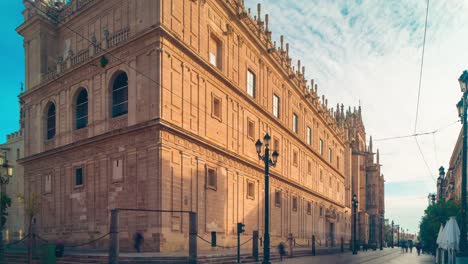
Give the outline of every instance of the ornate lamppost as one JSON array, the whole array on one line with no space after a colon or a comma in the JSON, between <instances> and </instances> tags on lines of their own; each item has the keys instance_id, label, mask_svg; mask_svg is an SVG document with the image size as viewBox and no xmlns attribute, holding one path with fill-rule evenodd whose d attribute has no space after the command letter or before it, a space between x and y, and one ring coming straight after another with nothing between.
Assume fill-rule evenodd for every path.
<instances>
[{"instance_id":1,"label":"ornate lamppost","mask_svg":"<svg viewBox=\"0 0 468 264\"><path fill-rule=\"evenodd\" d=\"M352 202L353 210L353 253L351 254L356 255L357 253L356 236L356 228L357 230L356 219L358 202L356 194L353 194Z\"/></svg>"},{"instance_id":2,"label":"ornate lamppost","mask_svg":"<svg viewBox=\"0 0 468 264\"><path fill-rule=\"evenodd\" d=\"M391 247L394 248L394 222L392 219L391 226Z\"/></svg>"},{"instance_id":3,"label":"ornate lamppost","mask_svg":"<svg viewBox=\"0 0 468 264\"><path fill-rule=\"evenodd\" d=\"M13 168L8 164L7 155L5 151L4 156L5 157L0 157L1 168L0 175L0 185L1 195L7 194L6 193L6 184L8 184L10 179L13 175ZM3 263L4 255L3 233L3 224L0 220L0 262ZM4 215L4 211L2 206L0 206L0 218Z\"/></svg>"},{"instance_id":4,"label":"ornate lamppost","mask_svg":"<svg viewBox=\"0 0 468 264\"><path fill-rule=\"evenodd\" d=\"M459 78L458 80L460 85L461 92L463 93L462 99L458 102L457 107L460 119L463 126L463 133L462 156L462 170L461 193L461 210L460 233L460 245L459 243L460 256L464 257L467 256L467 228L466 224L467 196L467 145L467 107L468 103L467 102L468 94L467 90L468 82L468 71L465 70Z\"/></svg>"},{"instance_id":5,"label":"ornate lamppost","mask_svg":"<svg viewBox=\"0 0 468 264\"><path fill-rule=\"evenodd\" d=\"M257 153L258 153L259 159L263 161L265 165L265 189L264 194L265 196L264 201L265 199L264 225L264 237L263 260L263 264L270 264L270 246L269 223L269 200L270 196L269 187L269 167L272 166L274 167L276 165L279 154L275 149L272 154L272 160L270 157L270 148L269 148L271 137L267 132L264 137L264 142L262 143L259 138L255 144ZM264 154L262 156L262 149L263 144L265 145Z\"/></svg>"},{"instance_id":6,"label":"ornate lamppost","mask_svg":"<svg viewBox=\"0 0 468 264\"><path fill-rule=\"evenodd\" d=\"M439 169L439 176L437 180L438 190L439 198L438 196L439 201L444 199L444 193L443 193L445 185L444 183L445 169L442 165Z\"/></svg>"}]
</instances>

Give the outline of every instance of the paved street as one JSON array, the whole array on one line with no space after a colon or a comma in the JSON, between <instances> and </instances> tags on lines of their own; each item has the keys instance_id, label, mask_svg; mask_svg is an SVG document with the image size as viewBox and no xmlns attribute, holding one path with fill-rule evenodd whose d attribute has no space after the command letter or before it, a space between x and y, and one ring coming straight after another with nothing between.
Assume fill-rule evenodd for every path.
<instances>
[{"instance_id":1,"label":"paved street","mask_svg":"<svg viewBox=\"0 0 468 264\"><path fill-rule=\"evenodd\" d=\"M358 255L353 255L350 253L335 255L329 255L310 257L297 258L284 260L282 263L289 264L300 264L304 263L313 264L315 263L320 264L356 264L360 263L373 264L434 264L434 258L429 255L424 255L418 256L416 252L410 253L401 253L400 249L395 248L393 249L385 249L382 251L378 251L358 252Z\"/></svg>"}]
</instances>

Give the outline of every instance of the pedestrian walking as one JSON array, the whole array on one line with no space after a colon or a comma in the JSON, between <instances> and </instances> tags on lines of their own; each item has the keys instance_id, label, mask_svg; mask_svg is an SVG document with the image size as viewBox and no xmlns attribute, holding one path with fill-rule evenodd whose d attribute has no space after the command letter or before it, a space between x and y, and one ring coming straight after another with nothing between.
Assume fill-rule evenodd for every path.
<instances>
[{"instance_id":1,"label":"pedestrian walking","mask_svg":"<svg viewBox=\"0 0 468 264\"><path fill-rule=\"evenodd\" d=\"M420 256L421 250L421 243L417 243L416 246L416 248L418 256Z\"/></svg>"},{"instance_id":2,"label":"pedestrian walking","mask_svg":"<svg viewBox=\"0 0 468 264\"><path fill-rule=\"evenodd\" d=\"M412 253L413 245L411 242L409 248L410 246L410 253Z\"/></svg>"},{"instance_id":3,"label":"pedestrian walking","mask_svg":"<svg viewBox=\"0 0 468 264\"><path fill-rule=\"evenodd\" d=\"M278 250L280 257L281 262L283 260L283 256L285 256L286 255L285 246L283 242L281 242L278 246Z\"/></svg>"},{"instance_id":4,"label":"pedestrian walking","mask_svg":"<svg viewBox=\"0 0 468 264\"><path fill-rule=\"evenodd\" d=\"M140 232L136 232L134 236L134 247L138 253L139 252L141 251L141 245L142 245L144 241L144 237L143 236Z\"/></svg>"}]
</instances>

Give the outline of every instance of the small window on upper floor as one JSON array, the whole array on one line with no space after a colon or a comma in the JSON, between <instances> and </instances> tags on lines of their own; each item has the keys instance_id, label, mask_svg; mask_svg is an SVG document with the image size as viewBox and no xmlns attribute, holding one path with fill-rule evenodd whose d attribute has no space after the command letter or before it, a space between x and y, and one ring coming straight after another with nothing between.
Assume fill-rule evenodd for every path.
<instances>
[{"instance_id":1,"label":"small window on upper floor","mask_svg":"<svg viewBox=\"0 0 468 264\"><path fill-rule=\"evenodd\" d=\"M52 192L52 177L50 174L45 176L44 185L45 183L44 189L44 193L47 194Z\"/></svg>"},{"instance_id":2,"label":"small window on upper floor","mask_svg":"<svg viewBox=\"0 0 468 264\"><path fill-rule=\"evenodd\" d=\"M293 196L292 199L292 209L293 211L297 211L298 205L297 197L295 196Z\"/></svg>"},{"instance_id":3,"label":"small window on upper floor","mask_svg":"<svg viewBox=\"0 0 468 264\"><path fill-rule=\"evenodd\" d=\"M117 117L128 113L128 78L126 72L120 72L115 78L112 87L112 117Z\"/></svg>"},{"instance_id":4,"label":"small window on upper floor","mask_svg":"<svg viewBox=\"0 0 468 264\"><path fill-rule=\"evenodd\" d=\"M278 96L275 94L273 94L273 115L277 118L281 117L280 116L280 100L279 96Z\"/></svg>"},{"instance_id":5,"label":"small window on upper floor","mask_svg":"<svg viewBox=\"0 0 468 264\"><path fill-rule=\"evenodd\" d=\"M298 133L298 115L295 113L293 113L292 120L292 130L296 133Z\"/></svg>"},{"instance_id":6,"label":"small window on upper floor","mask_svg":"<svg viewBox=\"0 0 468 264\"><path fill-rule=\"evenodd\" d=\"M323 182L323 172L324 171L320 170L320 182Z\"/></svg>"},{"instance_id":7,"label":"small window on upper floor","mask_svg":"<svg viewBox=\"0 0 468 264\"><path fill-rule=\"evenodd\" d=\"M78 94L76 98L75 117L75 129L80 129L88 126L88 94L86 90L85 89L81 89Z\"/></svg>"},{"instance_id":8,"label":"small window on upper floor","mask_svg":"<svg viewBox=\"0 0 468 264\"><path fill-rule=\"evenodd\" d=\"M75 187L79 187L83 186L84 178L84 174L83 167L77 167L79 168L75 168Z\"/></svg>"},{"instance_id":9,"label":"small window on upper floor","mask_svg":"<svg viewBox=\"0 0 468 264\"><path fill-rule=\"evenodd\" d=\"M311 145L312 141L312 131L310 127L307 127L306 130L306 143L309 145Z\"/></svg>"},{"instance_id":10,"label":"small window on upper floor","mask_svg":"<svg viewBox=\"0 0 468 264\"><path fill-rule=\"evenodd\" d=\"M206 187L212 189L216 190L217 188L217 177L216 170L211 168L210 168L207 169L206 182Z\"/></svg>"},{"instance_id":11,"label":"small window on upper floor","mask_svg":"<svg viewBox=\"0 0 468 264\"><path fill-rule=\"evenodd\" d=\"M338 171L340 168L340 161L339 156L336 156L337 166Z\"/></svg>"},{"instance_id":12,"label":"small window on upper floor","mask_svg":"<svg viewBox=\"0 0 468 264\"><path fill-rule=\"evenodd\" d=\"M222 59L221 61L222 55L222 44L219 38L218 38L213 34L212 33L210 37L209 48L209 60L210 64L211 64L219 69L223 68L222 67Z\"/></svg>"},{"instance_id":13,"label":"small window on upper floor","mask_svg":"<svg viewBox=\"0 0 468 264\"><path fill-rule=\"evenodd\" d=\"M311 174L312 170L312 166L311 161L308 161L308 170L307 168L308 174Z\"/></svg>"},{"instance_id":14,"label":"small window on upper floor","mask_svg":"<svg viewBox=\"0 0 468 264\"><path fill-rule=\"evenodd\" d=\"M280 190L276 190L275 193L275 206L280 207L281 207L281 192Z\"/></svg>"},{"instance_id":15,"label":"small window on upper floor","mask_svg":"<svg viewBox=\"0 0 468 264\"><path fill-rule=\"evenodd\" d=\"M320 155L323 155L324 145L324 143L322 139L320 139L319 142L319 151Z\"/></svg>"},{"instance_id":16,"label":"small window on upper floor","mask_svg":"<svg viewBox=\"0 0 468 264\"><path fill-rule=\"evenodd\" d=\"M21 158L20 150L21 149L17 148L16 155L17 160Z\"/></svg>"},{"instance_id":17,"label":"small window on upper floor","mask_svg":"<svg viewBox=\"0 0 468 264\"><path fill-rule=\"evenodd\" d=\"M332 163L332 159L333 153L331 148L329 148L329 162Z\"/></svg>"},{"instance_id":18,"label":"small window on upper floor","mask_svg":"<svg viewBox=\"0 0 468 264\"><path fill-rule=\"evenodd\" d=\"M247 198L250 199L255 199L255 186L254 182L252 182L248 181L247 184Z\"/></svg>"},{"instance_id":19,"label":"small window on upper floor","mask_svg":"<svg viewBox=\"0 0 468 264\"><path fill-rule=\"evenodd\" d=\"M247 121L247 134L248 138L252 139L253 141L255 137L255 125L254 121L253 121L249 119Z\"/></svg>"},{"instance_id":20,"label":"small window on upper floor","mask_svg":"<svg viewBox=\"0 0 468 264\"><path fill-rule=\"evenodd\" d=\"M247 91L248 95L249 95L254 98L256 97L256 76L249 68L247 71Z\"/></svg>"},{"instance_id":21,"label":"small window on upper floor","mask_svg":"<svg viewBox=\"0 0 468 264\"><path fill-rule=\"evenodd\" d=\"M56 108L54 103L50 103L46 113L46 139L49 140L54 138L56 134Z\"/></svg>"},{"instance_id":22,"label":"small window on upper floor","mask_svg":"<svg viewBox=\"0 0 468 264\"><path fill-rule=\"evenodd\" d=\"M281 151L280 150L280 143L279 139L274 137L273 140L273 150Z\"/></svg>"},{"instance_id":23,"label":"small window on upper floor","mask_svg":"<svg viewBox=\"0 0 468 264\"><path fill-rule=\"evenodd\" d=\"M307 214L311 215L312 210L312 206L311 202L308 202L307 205Z\"/></svg>"},{"instance_id":24,"label":"small window on upper floor","mask_svg":"<svg viewBox=\"0 0 468 264\"><path fill-rule=\"evenodd\" d=\"M323 209L324 208L320 207L319 212L320 216L323 216Z\"/></svg>"},{"instance_id":25,"label":"small window on upper floor","mask_svg":"<svg viewBox=\"0 0 468 264\"><path fill-rule=\"evenodd\" d=\"M222 119L222 104L221 99L214 95L212 95L212 117L217 119L221 121Z\"/></svg>"},{"instance_id":26,"label":"small window on upper floor","mask_svg":"<svg viewBox=\"0 0 468 264\"><path fill-rule=\"evenodd\" d=\"M293 165L297 167L298 165L298 153L297 151L293 151Z\"/></svg>"}]
</instances>

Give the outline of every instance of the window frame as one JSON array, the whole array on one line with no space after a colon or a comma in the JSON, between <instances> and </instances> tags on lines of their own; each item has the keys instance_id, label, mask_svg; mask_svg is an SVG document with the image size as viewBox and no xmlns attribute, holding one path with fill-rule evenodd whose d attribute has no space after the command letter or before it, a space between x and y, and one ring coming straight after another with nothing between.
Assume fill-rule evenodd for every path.
<instances>
[{"instance_id":1,"label":"window frame","mask_svg":"<svg viewBox=\"0 0 468 264\"><path fill-rule=\"evenodd\" d=\"M206 169L206 179L205 188L207 189L211 189L215 191L217 190L217 182L218 184L217 177L217 170L216 168L208 167ZM214 175L214 185L210 184L212 183L210 180L210 171L213 171Z\"/></svg>"},{"instance_id":2,"label":"window frame","mask_svg":"<svg viewBox=\"0 0 468 264\"><path fill-rule=\"evenodd\" d=\"M257 92L257 86L256 84L257 80L255 72L250 68L247 68L246 79L246 88L247 94L253 98L256 98ZM249 76L252 76L253 78L252 82L253 82L251 86L250 87Z\"/></svg>"},{"instance_id":3,"label":"window frame","mask_svg":"<svg viewBox=\"0 0 468 264\"><path fill-rule=\"evenodd\" d=\"M213 93L212 94L212 103L211 114L212 118L216 119L221 122L222 122L222 98L219 97ZM219 115L216 115L215 106L215 101L218 101L219 103Z\"/></svg>"},{"instance_id":4,"label":"window frame","mask_svg":"<svg viewBox=\"0 0 468 264\"><path fill-rule=\"evenodd\" d=\"M280 97L276 94L274 92L273 96L273 100L272 109L273 114L276 118L280 118Z\"/></svg>"},{"instance_id":5,"label":"window frame","mask_svg":"<svg viewBox=\"0 0 468 264\"><path fill-rule=\"evenodd\" d=\"M295 150L293 150L293 165L296 167L298 167L298 161L299 157L298 156L298 152Z\"/></svg>"},{"instance_id":6,"label":"window frame","mask_svg":"<svg viewBox=\"0 0 468 264\"><path fill-rule=\"evenodd\" d=\"M252 140L255 140L255 121L251 120L253 119L247 118L247 133L246 133L248 138ZM253 129L252 130L252 131L249 130Z\"/></svg>"},{"instance_id":7,"label":"window frame","mask_svg":"<svg viewBox=\"0 0 468 264\"><path fill-rule=\"evenodd\" d=\"M74 183L74 189L83 188L84 186L84 181L85 175L84 166L82 165L78 166L75 166L73 171L74 171L73 175ZM77 173L79 169L81 172L81 184L76 184L78 183L77 179Z\"/></svg>"},{"instance_id":8,"label":"window frame","mask_svg":"<svg viewBox=\"0 0 468 264\"><path fill-rule=\"evenodd\" d=\"M333 161L333 151L331 147L328 148L329 152L328 150L329 154L328 152L329 155L328 156L329 163L332 163Z\"/></svg>"},{"instance_id":9,"label":"window frame","mask_svg":"<svg viewBox=\"0 0 468 264\"><path fill-rule=\"evenodd\" d=\"M110 88L110 93L111 105L110 103L111 111L111 118L117 118L123 116L128 115L129 99L128 93L129 87L129 80L127 72L123 71L117 71L112 79L112 82ZM123 85L119 87L116 87L116 83L119 77L125 75L126 79L126 85ZM124 95L122 95L123 99L116 103L117 99L117 93L121 91L123 91ZM122 106L126 107L126 110L121 110L117 111L116 108ZM126 93L126 97L125 99L125 95Z\"/></svg>"},{"instance_id":10,"label":"window frame","mask_svg":"<svg viewBox=\"0 0 468 264\"><path fill-rule=\"evenodd\" d=\"M255 183L256 182L247 180L246 183L246 195L247 199L255 200Z\"/></svg>"},{"instance_id":11,"label":"window frame","mask_svg":"<svg viewBox=\"0 0 468 264\"><path fill-rule=\"evenodd\" d=\"M297 134L298 133L298 129L299 125L298 124L299 120L298 119L298 115L294 112L293 111L292 122L292 128L293 132Z\"/></svg>"},{"instance_id":12,"label":"window frame","mask_svg":"<svg viewBox=\"0 0 468 264\"><path fill-rule=\"evenodd\" d=\"M306 128L306 143L310 146L312 143L312 130L308 125Z\"/></svg>"},{"instance_id":13,"label":"window frame","mask_svg":"<svg viewBox=\"0 0 468 264\"><path fill-rule=\"evenodd\" d=\"M291 207L293 211L297 211L298 209L298 200L297 196L292 196L292 203Z\"/></svg>"},{"instance_id":14,"label":"window frame","mask_svg":"<svg viewBox=\"0 0 468 264\"><path fill-rule=\"evenodd\" d=\"M212 31L211 31L209 35L208 60L209 64L216 68L220 70L222 70L223 62L222 58L223 50L223 43L221 38L216 34ZM216 42L216 48L215 46L216 54L212 54L211 44L213 39L215 44ZM213 63L212 59L212 55L214 55L215 63Z\"/></svg>"},{"instance_id":15,"label":"window frame","mask_svg":"<svg viewBox=\"0 0 468 264\"><path fill-rule=\"evenodd\" d=\"M324 144L323 139L320 138L319 141L319 152L321 156L323 156Z\"/></svg>"},{"instance_id":16,"label":"window frame","mask_svg":"<svg viewBox=\"0 0 468 264\"><path fill-rule=\"evenodd\" d=\"M312 214L312 203L311 202L307 202L307 214L310 215Z\"/></svg>"},{"instance_id":17,"label":"window frame","mask_svg":"<svg viewBox=\"0 0 468 264\"><path fill-rule=\"evenodd\" d=\"M57 109L54 102L50 102L48 105L45 117L45 124L46 130L45 128L46 136L46 141L55 139L57 130ZM53 106L53 113L51 113L51 109Z\"/></svg>"},{"instance_id":18,"label":"window frame","mask_svg":"<svg viewBox=\"0 0 468 264\"><path fill-rule=\"evenodd\" d=\"M74 108L74 129L77 130L82 129L88 127L89 117L89 95L88 91L84 88L80 88L77 92L76 94ZM86 93L86 101L79 103L78 102L82 93ZM80 123L79 120L85 120L82 126L79 126ZM86 113L81 116L79 116L79 114L80 110ZM82 107L82 109L79 108Z\"/></svg>"},{"instance_id":19,"label":"window frame","mask_svg":"<svg viewBox=\"0 0 468 264\"><path fill-rule=\"evenodd\" d=\"M277 207L281 207L281 205L282 191L280 190L275 190L275 206Z\"/></svg>"}]
</instances>

